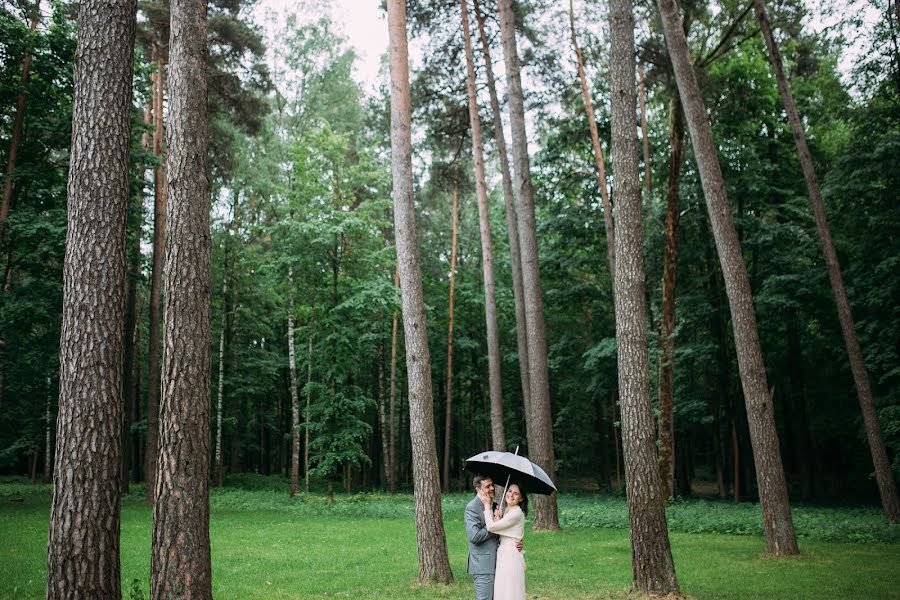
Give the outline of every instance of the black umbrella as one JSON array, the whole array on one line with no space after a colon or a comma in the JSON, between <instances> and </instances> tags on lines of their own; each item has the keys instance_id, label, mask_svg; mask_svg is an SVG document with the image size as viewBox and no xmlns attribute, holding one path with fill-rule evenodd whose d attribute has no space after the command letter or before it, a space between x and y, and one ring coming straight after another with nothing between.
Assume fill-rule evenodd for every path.
<instances>
[{"instance_id":1,"label":"black umbrella","mask_svg":"<svg viewBox=\"0 0 900 600\"><path fill-rule=\"evenodd\" d=\"M518 447L515 453L492 451L482 452L467 459L465 469L473 473L489 476L495 481L500 481L506 478L507 484L505 490L511 479L520 486L523 492L534 494L549 495L557 491L555 485L543 469L523 456L518 455Z\"/></svg>"}]
</instances>

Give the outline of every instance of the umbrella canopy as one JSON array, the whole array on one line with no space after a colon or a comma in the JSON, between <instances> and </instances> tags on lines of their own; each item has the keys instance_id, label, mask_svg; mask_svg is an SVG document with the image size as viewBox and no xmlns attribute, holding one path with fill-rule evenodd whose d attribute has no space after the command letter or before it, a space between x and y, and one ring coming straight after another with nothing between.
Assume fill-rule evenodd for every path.
<instances>
[{"instance_id":1,"label":"umbrella canopy","mask_svg":"<svg viewBox=\"0 0 900 600\"><path fill-rule=\"evenodd\" d=\"M465 469L474 474L482 474L490 477L497 483L510 480L519 485L525 493L548 495L556 491L556 487L544 470L523 456L508 452L486 451L473 456L467 459Z\"/></svg>"}]
</instances>

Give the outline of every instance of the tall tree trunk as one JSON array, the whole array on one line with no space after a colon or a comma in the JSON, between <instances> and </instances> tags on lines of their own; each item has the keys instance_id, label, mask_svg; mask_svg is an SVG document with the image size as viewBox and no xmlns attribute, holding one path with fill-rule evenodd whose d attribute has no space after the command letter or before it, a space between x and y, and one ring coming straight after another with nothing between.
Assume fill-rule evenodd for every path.
<instances>
[{"instance_id":1,"label":"tall tree trunk","mask_svg":"<svg viewBox=\"0 0 900 600\"><path fill-rule=\"evenodd\" d=\"M663 499L673 496L675 475L674 464L674 370L675 290L677 267L677 233L679 214L679 189L684 150L684 113L676 94L670 101L670 157L667 188L667 207L665 227L665 248L662 287L662 329L660 333L659 376L658 390L659 406L659 468Z\"/></svg>"},{"instance_id":2,"label":"tall tree trunk","mask_svg":"<svg viewBox=\"0 0 900 600\"><path fill-rule=\"evenodd\" d=\"M210 186L208 170L207 63L207 23L205 5L187 0L171 1L169 110L167 171L170 194L167 216L169 229L166 247L163 387L151 561L151 600L161 600L175 597L201 599L212 598L209 531L210 357Z\"/></svg>"},{"instance_id":3,"label":"tall tree trunk","mask_svg":"<svg viewBox=\"0 0 900 600\"><path fill-rule=\"evenodd\" d=\"M679 591L668 535L665 511L665 498L661 495L656 456L649 388L650 383L644 284L641 195L637 141L634 124L636 105L633 6L631 0L609 0L611 101L613 190L617 206L615 301L616 335L627 495L631 528L633 590L643 593L665 595Z\"/></svg>"},{"instance_id":4,"label":"tall tree trunk","mask_svg":"<svg viewBox=\"0 0 900 600\"><path fill-rule=\"evenodd\" d=\"M434 425L430 361L413 196L411 149L411 118L405 0L387 0L390 47L392 177L395 232L403 314L410 416L410 436L412 449L417 543L420 581L436 580L441 583L449 583L452 579L442 515Z\"/></svg>"},{"instance_id":5,"label":"tall tree trunk","mask_svg":"<svg viewBox=\"0 0 900 600\"><path fill-rule=\"evenodd\" d=\"M226 242L223 264L222 301L222 312L220 322L220 328L218 358L218 383L217 388L216 411L215 456L214 460L215 478L215 487L222 487L224 475L222 446L223 440L223 415L226 345L226 333L228 322L228 285L227 240Z\"/></svg>"},{"instance_id":6,"label":"tall tree trunk","mask_svg":"<svg viewBox=\"0 0 900 600\"><path fill-rule=\"evenodd\" d=\"M531 421L529 447L530 458L545 470L551 479L555 478L555 466L544 316L535 217L535 211L526 133L524 103L516 41L512 0L499 0L500 28L505 60L514 163L518 205L517 211L523 278L523 285L529 358L530 406L527 418ZM538 530L543 529L555 530L559 528L556 494L549 496L536 496L533 527Z\"/></svg>"},{"instance_id":7,"label":"tall tree trunk","mask_svg":"<svg viewBox=\"0 0 900 600\"><path fill-rule=\"evenodd\" d=\"M306 400L305 404L304 421L304 460L305 492L309 493L310 473L310 414L311 394L313 345L314 323L312 314L309 321L308 343Z\"/></svg>"},{"instance_id":8,"label":"tall tree trunk","mask_svg":"<svg viewBox=\"0 0 900 600\"><path fill-rule=\"evenodd\" d=\"M27 87L30 79L30 70L32 59L31 47L30 42L25 50L21 67L20 87L16 102L9 151L7 155L6 175L4 180L2 200L0 204L0 242L1 244L5 233L5 221L9 213L12 197L14 179L13 177L16 165L18 146L20 141L24 118ZM41 18L40 0L36 0L34 5L31 19L30 30L33 37Z\"/></svg>"},{"instance_id":9,"label":"tall tree trunk","mask_svg":"<svg viewBox=\"0 0 900 600\"><path fill-rule=\"evenodd\" d=\"M390 401L389 399L390 428L388 485L391 495L397 492L397 475L396 444L397 442L395 421L396 376L397 354L398 314L395 308L393 315L392 324L391 359L390 370ZM395 288L399 288L399 270L395 268L394 283Z\"/></svg>"},{"instance_id":10,"label":"tall tree trunk","mask_svg":"<svg viewBox=\"0 0 900 600\"><path fill-rule=\"evenodd\" d=\"M387 486L390 475L390 445L387 418L387 411L384 384L384 345L382 341L379 344L378 361L377 386L379 430L380 434L383 474L382 485Z\"/></svg>"},{"instance_id":11,"label":"tall tree trunk","mask_svg":"<svg viewBox=\"0 0 900 600\"><path fill-rule=\"evenodd\" d=\"M443 489L445 493L449 491L450 447L452 427L453 373L453 338L456 260L457 254L457 231L458 221L457 198L457 188L455 182L452 194L452 230L449 291L448 326L447 357L447 367L445 417L445 428L443 466Z\"/></svg>"},{"instance_id":12,"label":"tall tree trunk","mask_svg":"<svg viewBox=\"0 0 900 600\"><path fill-rule=\"evenodd\" d=\"M157 456L158 452L160 376L159 362L160 356L160 336L162 281L165 256L166 220L168 184L164 154L164 124L163 113L165 89L165 55L160 44L156 44L157 71L154 75L153 97L154 101L153 115L154 121L153 153L158 162L154 172L154 227L151 275L149 321L147 407L147 444L145 453L147 490L148 500L153 503L155 497L155 481Z\"/></svg>"},{"instance_id":13,"label":"tall tree trunk","mask_svg":"<svg viewBox=\"0 0 900 600\"><path fill-rule=\"evenodd\" d=\"M491 406L491 427L493 449L502 451L506 449L504 426L499 331L495 295L494 262L490 223L488 192L485 176L482 135L477 96L474 57L469 26L469 18L466 0L460 0L460 5L467 69L467 87L472 143L482 256L485 302L485 312L488 354L488 365Z\"/></svg>"},{"instance_id":14,"label":"tall tree trunk","mask_svg":"<svg viewBox=\"0 0 900 600\"><path fill-rule=\"evenodd\" d=\"M291 457L291 478L290 497L294 497L298 491L299 481L299 458L300 436L299 405L298 383L296 363L294 332L294 303L293 266L290 266L288 275L289 291L288 334L289 362L289 368L291 403L291 428L292 434Z\"/></svg>"},{"instance_id":15,"label":"tall tree trunk","mask_svg":"<svg viewBox=\"0 0 900 600\"><path fill-rule=\"evenodd\" d=\"M611 278L615 278L615 265L616 261L615 244L615 233L613 212L608 192L604 157L601 145L597 126L590 96L590 88L588 84L584 64L583 55L578 45L574 21L573 0L569 0L569 16L571 39L572 45L576 55L578 72L583 100L587 116L593 151L598 172L597 177L600 190L607 243L607 256Z\"/></svg>"},{"instance_id":16,"label":"tall tree trunk","mask_svg":"<svg viewBox=\"0 0 900 600\"><path fill-rule=\"evenodd\" d=\"M886 519L893 523L900 522L900 501L884 442L867 371L856 331L851 309L846 293L839 263L831 236L822 200L820 188L807 144L804 129L783 68L780 52L774 39L763 0L754 0L754 5L775 74L778 88L792 131L799 159L809 194L809 201L814 217L833 293L835 297L839 319L863 417L875 471L877 483Z\"/></svg>"},{"instance_id":17,"label":"tall tree trunk","mask_svg":"<svg viewBox=\"0 0 900 600\"><path fill-rule=\"evenodd\" d=\"M638 64L639 82L639 98L642 138L642 144L644 168L644 181L646 192L645 202L647 219L651 218L652 184L652 167L649 146L649 137L646 104L646 99L644 69L643 64Z\"/></svg>"},{"instance_id":18,"label":"tall tree trunk","mask_svg":"<svg viewBox=\"0 0 900 600\"><path fill-rule=\"evenodd\" d=\"M47 600L90 597L118 600L121 596L120 561L120 478L123 342L126 277L125 235L129 193L129 160L131 124L132 73L136 6L134 0L115 0L101 4L92 0L80 3L78 19L79 30L74 75L72 144L68 182L68 222L64 268L60 355L60 381L53 491L47 558Z\"/></svg>"},{"instance_id":19,"label":"tall tree trunk","mask_svg":"<svg viewBox=\"0 0 900 600\"><path fill-rule=\"evenodd\" d=\"M515 199L501 112L493 70L489 44L484 25L484 17L480 10L478 0L472 0L478 26L493 119L493 123L500 167L510 253L516 323L517 349L520 371L520 378L525 414L530 414L530 385L528 359L528 349L522 276L521 257ZM526 439L530 440L530 426L526 418Z\"/></svg>"},{"instance_id":20,"label":"tall tree trunk","mask_svg":"<svg viewBox=\"0 0 900 600\"><path fill-rule=\"evenodd\" d=\"M739 367L746 405L759 489L767 551L777 555L798 554L798 549L791 513L772 406L759 340L750 284L736 231L733 223L724 182L708 118L695 73L675 0L657 0L679 91L693 145L729 300Z\"/></svg>"}]
</instances>

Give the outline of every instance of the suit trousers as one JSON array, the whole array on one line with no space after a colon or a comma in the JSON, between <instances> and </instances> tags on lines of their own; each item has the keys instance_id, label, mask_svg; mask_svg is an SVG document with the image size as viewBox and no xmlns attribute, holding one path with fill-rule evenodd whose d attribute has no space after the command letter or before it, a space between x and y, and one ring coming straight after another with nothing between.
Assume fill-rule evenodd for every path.
<instances>
[{"instance_id":1,"label":"suit trousers","mask_svg":"<svg viewBox=\"0 0 900 600\"><path fill-rule=\"evenodd\" d=\"M474 579L475 595L475 600L492 600L493 596L494 578L495 578L494 574L473 574Z\"/></svg>"}]
</instances>

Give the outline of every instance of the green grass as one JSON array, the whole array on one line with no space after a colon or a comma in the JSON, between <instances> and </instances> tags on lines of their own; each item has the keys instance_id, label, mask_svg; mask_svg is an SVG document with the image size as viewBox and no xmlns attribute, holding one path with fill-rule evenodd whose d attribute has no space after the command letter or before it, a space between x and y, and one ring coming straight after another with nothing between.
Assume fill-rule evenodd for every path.
<instances>
[{"instance_id":1,"label":"green grass","mask_svg":"<svg viewBox=\"0 0 900 600\"><path fill-rule=\"evenodd\" d=\"M280 483L254 490L228 489L213 493L211 525L214 595L218 600L318 598L466 599L472 597L471 580L465 573L466 547L461 513L468 496L452 494L443 500L451 563L456 580L451 586L417 586L417 562L412 497L369 494L338 496L336 506L326 506L323 496L302 494L290 501ZM781 560L761 555L764 541L741 523L759 518L752 505L742 506L694 501L679 503L670 509L671 541L682 591L697 599L754 599L897 598L900 587L900 543L827 541L836 531L850 540L851 522L866 533L859 540L893 539L895 527L882 525L870 509L800 509L801 556ZM625 503L619 498L560 497L560 506L564 529L557 533L526 533L527 581L530 598L562 599L625 598L630 583L631 571L628 532L621 518ZM0 598L42 598L44 593L49 487L0 482ZM134 581L147 597L152 513L137 492L124 500L122 515L122 579L127 599ZM742 535L677 532L682 529L736 527Z\"/></svg>"}]
</instances>

